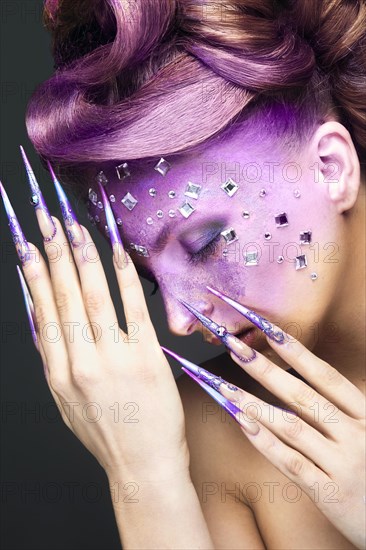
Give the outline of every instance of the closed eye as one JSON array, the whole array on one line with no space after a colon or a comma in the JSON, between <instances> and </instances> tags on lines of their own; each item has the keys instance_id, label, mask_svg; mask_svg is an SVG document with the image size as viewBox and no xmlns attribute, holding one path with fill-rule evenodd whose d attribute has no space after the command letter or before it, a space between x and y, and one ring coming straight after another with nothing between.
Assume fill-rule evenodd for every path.
<instances>
[{"instance_id":1,"label":"closed eye","mask_svg":"<svg viewBox=\"0 0 366 550\"><path fill-rule=\"evenodd\" d=\"M204 262L208 260L210 256L214 255L217 251L217 245L221 238L221 234L220 233L211 241L207 245L197 252L193 253L188 253L187 261L191 265L195 265L200 262Z\"/></svg>"}]
</instances>

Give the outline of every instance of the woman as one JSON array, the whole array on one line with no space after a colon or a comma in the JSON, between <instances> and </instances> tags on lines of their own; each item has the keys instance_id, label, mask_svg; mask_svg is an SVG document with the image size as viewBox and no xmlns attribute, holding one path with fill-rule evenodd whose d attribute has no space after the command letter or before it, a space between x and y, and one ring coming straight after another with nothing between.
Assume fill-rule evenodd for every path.
<instances>
[{"instance_id":1,"label":"woman","mask_svg":"<svg viewBox=\"0 0 366 550\"><path fill-rule=\"evenodd\" d=\"M49 387L66 424L95 456L107 474L122 545L127 548L363 548L365 544L364 252L365 242L365 37L366 5L362 0L314 2L140 0L93 2L63 0L46 2L46 21L54 36L55 76L39 87L30 102L26 119L29 136L55 182L65 227L49 213L26 154L22 151L50 270L35 246L26 241L3 186L2 194L22 267L19 273ZM159 283L171 331L182 336L199 330L215 344L223 342L229 353L199 367L179 358L186 372L176 383L152 325L137 273ZM58 178L87 203L89 218L111 244L128 330L120 329L103 270L88 229L79 224ZM57 343L48 342L44 328L57 321L63 334ZM120 411L133 405L127 416Z\"/></svg>"}]
</instances>

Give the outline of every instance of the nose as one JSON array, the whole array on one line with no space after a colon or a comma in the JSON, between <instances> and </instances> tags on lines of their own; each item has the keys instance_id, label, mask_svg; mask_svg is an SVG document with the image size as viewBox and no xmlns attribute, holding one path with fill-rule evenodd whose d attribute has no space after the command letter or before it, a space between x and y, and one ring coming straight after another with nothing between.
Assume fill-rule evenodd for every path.
<instances>
[{"instance_id":1,"label":"nose","mask_svg":"<svg viewBox=\"0 0 366 550\"><path fill-rule=\"evenodd\" d=\"M185 336L191 334L202 327L201 323L196 318L184 305L180 303L177 297L171 296L164 300L167 313L167 319L170 331L174 334L180 336ZM207 300L193 300L191 301L184 296L184 300L189 303L202 313L205 315L210 316L213 310L213 304Z\"/></svg>"}]
</instances>

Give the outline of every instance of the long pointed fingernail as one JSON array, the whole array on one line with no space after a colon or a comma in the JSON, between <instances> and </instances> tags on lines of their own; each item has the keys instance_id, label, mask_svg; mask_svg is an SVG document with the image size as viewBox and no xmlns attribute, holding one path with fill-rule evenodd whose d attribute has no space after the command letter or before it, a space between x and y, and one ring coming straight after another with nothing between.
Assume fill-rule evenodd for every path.
<instances>
[{"instance_id":1,"label":"long pointed fingernail","mask_svg":"<svg viewBox=\"0 0 366 550\"><path fill-rule=\"evenodd\" d=\"M35 347L39 351L38 339L36 329L36 321L33 301L28 290L28 288L21 270L17 264L17 270L22 290L27 314L32 336Z\"/></svg>"},{"instance_id":2,"label":"long pointed fingernail","mask_svg":"<svg viewBox=\"0 0 366 550\"><path fill-rule=\"evenodd\" d=\"M77 218L67 197L62 187L57 178L49 161L47 161L48 168L51 174L58 198L62 215L65 225L68 238L71 244L74 248L85 242L85 238L81 227L77 220Z\"/></svg>"},{"instance_id":3,"label":"long pointed fingernail","mask_svg":"<svg viewBox=\"0 0 366 550\"><path fill-rule=\"evenodd\" d=\"M6 192L0 180L0 190L6 212L8 217L10 230L12 235L13 240L19 258L23 265L32 258L32 253L14 211Z\"/></svg>"},{"instance_id":4,"label":"long pointed fingernail","mask_svg":"<svg viewBox=\"0 0 366 550\"><path fill-rule=\"evenodd\" d=\"M206 383L216 391L220 391L221 384L225 385L230 391L237 391L238 388L220 377L215 375L209 371L193 363L182 357L176 353L162 346L160 347L169 355L175 359L183 366L200 379Z\"/></svg>"},{"instance_id":5,"label":"long pointed fingernail","mask_svg":"<svg viewBox=\"0 0 366 550\"><path fill-rule=\"evenodd\" d=\"M20 149L27 174L31 191L30 203L34 206L39 226L45 242L48 242L52 240L56 234L57 229L51 216L46 204L42 193L40 189L34 173L28 159L22 146L20 144Z\"/></svg>"},{"instance_id":6,"label":"long pointed fingernail","mask_svg":"<svg viewBox=\"0 0 366 550\"><path fill-rule=\"evenodd\" d=\"M224 326L220 325L201 313L191 305L182 300L178 299L208 330L221 340L223 344L227 347L244 362L249 362L256 358L256 351L242 342L232 334L226 330Z\"/></svg>"},{"instance_id":7,"label":"long pointed fingernail","mask_svg":"<svg viewBox=\"0 0 366 550\"><path fill-rule=\"evenodd\" d=\"M128 262L128 258L125 251L114 216L113 212L103 186L98 182L99 187L101 194L105 212L107 225L108 226L110 239L113 252L114 261L119 269L123 269L127 266Z\"/></svg>"},{"instance_id":8,"label":"long pointed fingernail","mask_svg":"<svg viewBox=\"0 0 366 550\"><path fill-rule=\"evenodd\" d=\"M279 344L283 343L285 339L284 333L280 330L276 330L272 324L266 319L261 316L255 312L247 308L243 305L237 302L231 298L220 292L214 289L209 286L205 286L208 290L230 305L249 320L263 332L271 339Z\"/></svg>"},{"instance_id":9,"label":"long pointed fingernail","mask_svg":"<svg viewBox=\"0 0 366 550\"><path fill-rule=\"evenodd\" d=\"M187 374L201 386L212 398L232 416L236 421L240 423L236 415L242 412L236 405L216 391L216 390L199 377L185 367L182 367L182 370Z\"/></svg>"}]
</instances>

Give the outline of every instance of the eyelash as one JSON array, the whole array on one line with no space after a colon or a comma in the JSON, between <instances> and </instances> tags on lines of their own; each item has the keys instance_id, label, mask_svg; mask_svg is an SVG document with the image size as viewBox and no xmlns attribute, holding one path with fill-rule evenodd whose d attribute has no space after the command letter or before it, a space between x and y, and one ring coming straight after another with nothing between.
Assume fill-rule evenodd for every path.
<instances>
[{"instance_id":1,"label":"eyelash","mask_svg":"<svg viewBox=\"0 0 366 550\"><path fill-rule=\"evenodd\" d=\"M204 262L212 255L216 252L216 245L219 241L221 237L220 232L214 239L203 248L197 252L193 253L189 253L188 258L188 264L195 265L200 262Z\"/></svg>"}]
</instances>

